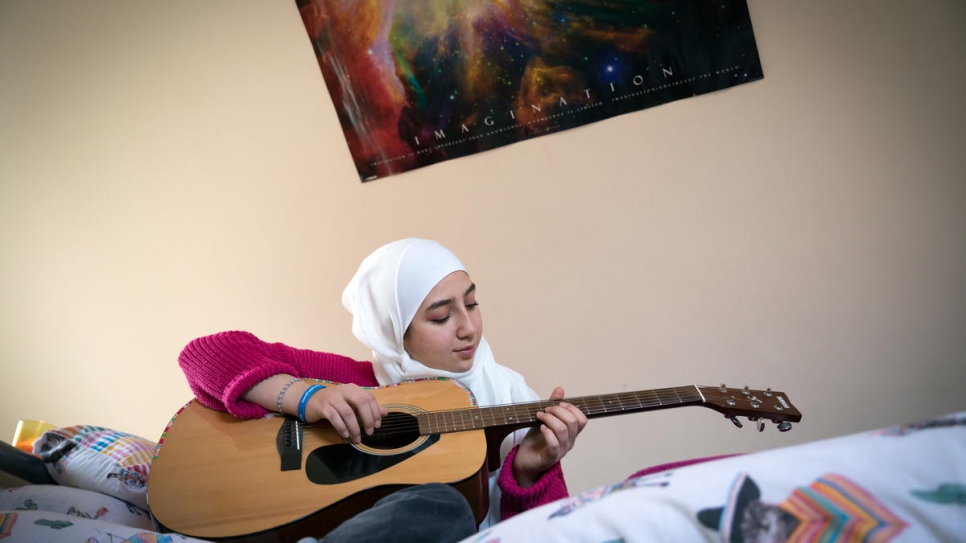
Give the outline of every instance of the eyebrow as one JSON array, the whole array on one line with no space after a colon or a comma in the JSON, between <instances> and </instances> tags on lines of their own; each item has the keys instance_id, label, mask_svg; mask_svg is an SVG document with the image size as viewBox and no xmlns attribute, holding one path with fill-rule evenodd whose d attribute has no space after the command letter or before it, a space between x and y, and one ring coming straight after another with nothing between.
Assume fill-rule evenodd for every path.
<instances>
[{"instance_id":1,"label":"eyebrow","mask_svg":"<svg viewBox=\"0 0 966 543\"><path fill-rule=\"evenodd\" d=\"M452 298L445 299L435 302L428 307L427 307L426 311L429 311L439 307L451 304L456 301ZM464 297L469 295L475 291L476 287L475 283L470 285L468 289L464 292Z\"/></svg>"}]
</instances>

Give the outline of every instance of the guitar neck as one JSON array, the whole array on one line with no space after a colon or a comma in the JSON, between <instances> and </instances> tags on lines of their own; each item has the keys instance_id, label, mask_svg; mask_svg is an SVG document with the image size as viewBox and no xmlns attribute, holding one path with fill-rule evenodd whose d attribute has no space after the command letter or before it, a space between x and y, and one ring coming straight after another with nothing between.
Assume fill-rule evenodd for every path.
<instances>
[{"instance_id":1,"label":"guitar neck","mask_svg":"<svg viewBox=\"0 0 966 543\"><path fill-rule=\"evenodd\" d=\"M706 401L696 385L685 386L630 392L597 395L524 403L423 413L418 415L419 433L424 435L501 427L524 427L539 424L536 414L562 402L573 404L589 418L593 418L701 404Z\"/></svg>"}]
</instances>

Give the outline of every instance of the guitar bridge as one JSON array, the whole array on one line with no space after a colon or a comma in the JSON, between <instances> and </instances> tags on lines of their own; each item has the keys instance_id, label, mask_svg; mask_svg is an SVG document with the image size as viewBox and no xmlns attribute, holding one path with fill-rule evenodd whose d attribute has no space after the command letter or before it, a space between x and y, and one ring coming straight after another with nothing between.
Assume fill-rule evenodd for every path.
<instances>
[{"instance_id":1,"label":"guitar bridge","mask_svg":"<svg viewBox=\"0 0 966 543\"><path fill-rule=\"evenodd\" d=\"M302 446L303 430L302 426L297 419L290 418L286 417L279 429L276 439L276 446L280 459L280 471L300 470L302 459Z\"/></svg>"}]
</instances>

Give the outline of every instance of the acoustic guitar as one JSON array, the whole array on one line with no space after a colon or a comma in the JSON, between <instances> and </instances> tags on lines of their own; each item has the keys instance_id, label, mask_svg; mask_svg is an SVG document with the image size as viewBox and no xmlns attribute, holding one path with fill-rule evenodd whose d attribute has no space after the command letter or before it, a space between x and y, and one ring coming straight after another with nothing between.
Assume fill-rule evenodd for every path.
<instances>
[{"instance_id":1,"label":"acoustic guitar","mask_svg":"<svg viewBox=\"0 0 966 543\"><path fill-rule=\"evenodd\" d=\"M769 419L783 432L802 417L783 392L694 385L478 408L472 393L459 382L446 379L425 379L369 389L389 413L374 434L355 444L338 435L327 421L306 425L290 417L271 415L258 419L242 419L204 407L193 399L174 416L162 436L151 468L147 498L153 515L160 528L203 539L225 539L233 541L294 541L308 533L318 538L387 494L408 486L434 482L448 483L464 493L480 522L488 510L488 473L499 466L499 444L512 431L541 424L535 414L562 400L574 405L591 418L687 406L703 406L720 412L740 427L739 415L757 423L760 431Z\"/></svg>"}]
</instances>

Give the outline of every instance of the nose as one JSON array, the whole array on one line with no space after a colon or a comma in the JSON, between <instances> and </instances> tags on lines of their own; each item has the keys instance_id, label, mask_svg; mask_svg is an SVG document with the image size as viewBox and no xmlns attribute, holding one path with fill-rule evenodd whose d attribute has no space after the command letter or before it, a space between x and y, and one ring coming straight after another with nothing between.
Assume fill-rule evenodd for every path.
<instances>
[{"instance_id":1,"label":"nose","mask_svg":"<svg viewBox=\"0 0 966 543\"><path fill-rule=\"evenodd\" d=\"M457 328L457 336L461 339L473 338L478 331L478 327L471 314L464 308L461 312L459 318L459 324Z\"/></svg>"}]
</instances>

